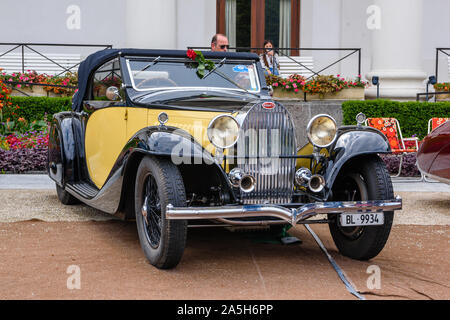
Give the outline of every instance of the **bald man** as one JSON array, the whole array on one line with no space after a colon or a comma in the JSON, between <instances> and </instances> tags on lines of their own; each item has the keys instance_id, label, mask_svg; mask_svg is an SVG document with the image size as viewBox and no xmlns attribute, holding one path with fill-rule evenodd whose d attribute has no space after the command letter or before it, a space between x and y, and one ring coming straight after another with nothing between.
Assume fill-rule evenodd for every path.
<instances>
[{"instance_id":1,"label":"bald man","mask_svg":"<svg viewBox=\"0 0 450 320\"><path fill-rule=\"evenodd\" d=\"M228 51L229 47L229 43L227 38L225 35L221 34L215 34L212 39L211 42L211 51L220 51L224 52Z\"/></svg>"}]
</instances>

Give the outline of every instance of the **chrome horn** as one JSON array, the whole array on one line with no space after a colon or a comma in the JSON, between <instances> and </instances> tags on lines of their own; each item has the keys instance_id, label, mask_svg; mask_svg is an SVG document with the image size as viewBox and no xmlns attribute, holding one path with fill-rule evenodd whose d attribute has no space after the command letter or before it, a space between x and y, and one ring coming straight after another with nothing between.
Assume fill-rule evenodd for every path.
<instances>
[{"instance_id":1,"label":"chrome horn","mask_svg":"<svg viewBox=\"0 0 450 320\"><path fill-rule=\"evenodd\" d=\"M247 193L252 191L254 190L256 181L254 177L250 175L246 174L239 168L235 168L231 170L229 174L229 178L231 183L234 187L239 187L242 191Z\"/></svg>"},{"instance_id":2,"label":"chrome horn","mask_svg":"<svg viewBox=\"0 0 450 320\"><path fill-rule=\"evenodd\" d=\"M298 186L308 187L311 191L315 192L319 192L322 191L325 185L325 180L323 176L321 175L316 174L312 175L311 171L309 169L305 168L301 168L296 171L295 176L295 181Z\"/></svg>"}]
</instances>

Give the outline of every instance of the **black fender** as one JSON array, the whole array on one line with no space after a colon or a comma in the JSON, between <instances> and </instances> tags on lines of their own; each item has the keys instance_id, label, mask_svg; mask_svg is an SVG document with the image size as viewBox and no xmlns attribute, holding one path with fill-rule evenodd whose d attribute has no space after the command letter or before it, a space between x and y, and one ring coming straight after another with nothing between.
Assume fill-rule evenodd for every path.
<instances>
[{"instance_id":1,"label":"black fender","mask_svg":"<svg viewBox=\"0 0 450 320\"><path fill-rule=\"evenodd\" d=\"M326 189L331 190L335 180L343 166L351 160L358 156L382 153L391 153L391 149L386 137L382 133L375 129L367 127L357 127L351 130L351 128L340 132L337 139L332 148L330 154L330 158L324 175L326 182Z\"/></svg>"},{"instance_id":2,"label":"black fender","mask_svg":"<svg viewBox=\"0 0 450 320\"><path fill-rule=\"evenodd\" d=\"M226 173L221 166L217 163L212 155L206 150L187 132L176 128L161 126L143 128L135 134L125 145L110 174L111 178L118 170L122 171L123 177L121 200L119 207L120 210L125 213L125 218L132 218L134 215L134 201L128 201L128 199L133 199L134 193L133 187L136 177L137 168L142 158L148 155L167 158L177 165L182 175L187 190L193 187L205 190L213 185L219 185L222 189L223 193L227 194L227 198L232 202L236 201L235 195Z\"/></svg>"},{"instance_id":3,"label":"black fender","mask_svg":"<svg viewBox=\"0 0 450 320\"><path fill-rule=\"evenodd\" d=\"M55 181L58 185L63 186L67 180L73 179L73 170L76 157L75 150L75 143L72 126L72 116L71 112L61 112L53 116L50 126L49 134L48 157L48 173L51 179Z\"/></svg>"},{"instance_id":4,"label":"black fender","mask_svg":"<svg viewBox=\"0 0 450 320\"><path fill-rule=\"evenodd\" d=\"M54 115L51 122L49 136L48 163L48 174L57 184L63 187L68 183L88 178L87 169L85 165L84 134L85 119L81 113L69 112L61 112Z\"/></svg>"}]
</instances>

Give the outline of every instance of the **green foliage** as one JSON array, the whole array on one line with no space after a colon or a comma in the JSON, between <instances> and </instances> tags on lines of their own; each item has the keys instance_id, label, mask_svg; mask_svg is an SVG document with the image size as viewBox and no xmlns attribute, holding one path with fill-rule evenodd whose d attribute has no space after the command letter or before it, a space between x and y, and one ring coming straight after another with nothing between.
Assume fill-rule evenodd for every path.
<instances>
[{"instance_id":1,"label":"green foliage","mask_svg":"<svg viewBox=\"0 0 450 320\"><path fill-rule=\"evenodd\" d=\"M17 122L19 118L23 118L29 123L36 121L44 120L45 118L50 119L54 113L71 110L71 97L11 97L12 106L5 106L2 111L3 122L9 119Z\"/></svg>"},{"instance_id":2,"label":"green foliage","mask_svg":"<svg viewBox=\"0 0 450 320\"><path fill-rule=\"evenodd\" d=\"M343 114L343 121L344 125L352 125L356 124L355 116L362 111L368 117L388 117L395 118L399 121L401 130L404 137L410 137L415 134L420 139L427 135L428 122L431 117L450 117L450 102L438 102L434 103L428 102L403 102L379 99L380 100L351 101L347 101L342 104Z\"/></svg>"},{"instance_id":3,"label":"green foliage","mask_svg":"<svg viewBox=\"0 0 450 320\"><path fill-rule=\"evenodd\" d=\"M4 122L0 122L0 135L6 136L15 133L25 133L31 131L44 131L47 127L47 119L41 120L36 120L29 122L21 117L16 121L10 121L9 122L7 118ZM1 142L0 144L0 150L1 148Z\"/></svg>"}]
</instances>

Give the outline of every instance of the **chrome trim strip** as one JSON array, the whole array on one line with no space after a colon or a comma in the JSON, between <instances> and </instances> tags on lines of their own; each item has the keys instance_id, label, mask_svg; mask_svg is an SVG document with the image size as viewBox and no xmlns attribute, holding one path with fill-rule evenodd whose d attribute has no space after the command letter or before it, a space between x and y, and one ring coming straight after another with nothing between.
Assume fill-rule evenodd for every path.
<instances>
[{"instance_id":1,"label":"chrome trim strip","mask_svg":"<svg viewBox=\"0 0 450 320\"><path fill-rule=\"evenodd\" d=\"M402 199L398 195L395 199L389 200L353 201L335 202L319 202L306 204L301 207L294 209L290 209L275 205L253 205L233 206L211 207L173 207L170 203L166 208L166 219L224 219L231 218L268 217L274 217L282 219L293 225L298 223L318 214L336 214L346 212L374 212L400 210L402 207ZM228 224L233 221L227 220Z\"/></svg>"}]
</instances>

